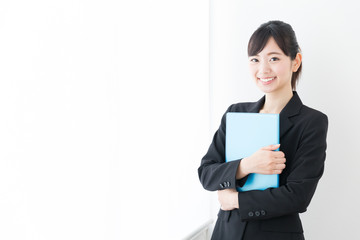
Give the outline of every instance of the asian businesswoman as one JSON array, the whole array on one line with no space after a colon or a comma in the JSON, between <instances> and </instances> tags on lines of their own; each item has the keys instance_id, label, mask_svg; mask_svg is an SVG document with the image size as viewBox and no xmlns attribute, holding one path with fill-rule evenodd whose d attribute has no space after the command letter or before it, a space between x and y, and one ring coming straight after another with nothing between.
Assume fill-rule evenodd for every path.
<instances>
[{"instance_id":1,"label":"asian businesswoman","mask_svg":"<svg viewBox=\"0 0 360 240\"><path fill-rule=\"evenodd\" d=\"M328 119L326 115L303 104L296 90L296 86L302 67L302 55L294 31L290 25L281 21L270 21L263 24L254 32L249 41L248 48L248 59L251 76L256 85L265 95L256 102L237 103L230 106L226 112L280 113L280 145L265 146L248 157L229 162L225 160L226 113L222 118L219 129L215 132L212 142L198 169L199 180L205 189L211 191L217 191L220 208L212 236L212 240L299 240L304 239L303 229L299 214L306 211L314 194L318 183L323 173L326 154L326 141L328 125ZM279 187L242 192L237 192L235 188L241 186L246 182L247 176L252 173L267 174L279 174Z\"/></svg>"}]
</instances>

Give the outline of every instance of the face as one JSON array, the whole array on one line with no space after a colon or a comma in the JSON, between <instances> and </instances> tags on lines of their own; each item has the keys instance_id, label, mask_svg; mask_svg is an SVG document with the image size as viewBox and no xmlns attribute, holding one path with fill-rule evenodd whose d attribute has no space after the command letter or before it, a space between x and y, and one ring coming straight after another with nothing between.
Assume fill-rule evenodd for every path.
<instances>
[{"instance_id":1,"label":"face","mask_svg":"<svg viewBox=\"0 0 360 240\"><path fill-rule=\"evenodd\" d=\"M292 61L290 57L285 55L279 47L273 38L270 38L267 43L263 50L254 56L250 56L249 61L250 73L260 90L266 93L280 93L284 91L292 91L291 82L292 73L297 70L300 65L299 59L301 63L301 55Z\"/></svg>"}]
</instances>

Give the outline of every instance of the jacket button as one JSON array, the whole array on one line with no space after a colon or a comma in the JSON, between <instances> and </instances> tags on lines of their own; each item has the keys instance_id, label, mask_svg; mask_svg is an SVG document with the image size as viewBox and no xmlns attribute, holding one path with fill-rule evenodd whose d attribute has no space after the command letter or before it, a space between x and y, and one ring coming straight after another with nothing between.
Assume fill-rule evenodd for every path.
<instances>
[{"instance_id":1,"label":"jacket button","mask_svg":"<svg viewBox=\"0 0 360 240\"><path fill-rule=\"evenodd\" d=\"M263 210L261 210L261 215L264 216L266 215L266 212Z\"/></svg>"},{"instance_id":2,"label":"jacket button","mask_svg":"<svg viewBox=\"0 0 360 240\"><path fill-rule=\"evenodd\" d=\"M223 188L224 188L223 184L220 184L220 187Z\"/></svg>"},{"instance_id":3,"label":"jacket button","mask_svg":"<svg viewBox=\"0 0 360 240\"><path fill-rule=\"evenodd\" d=\"M227 182L227 186L230 187L231 183L230 185L230 182Z\"/></svg>"},{"instance_id":4,"label":"jacket button","mask_svg":"<svg viewBox=\"0 0 360 240\"><path fill-rule=\"evenodd\" d=\"M257 217L260 216L260 212L258 211L256 211L255 214Z\"/></svg>"},{"instance_id":5,"label":"jacket button","mask_svg":"<svg viewBox=\"0 0 360 240\"><path fill-rule=\"evenodd\" d=\"M249 217L253 217L254 215L254 213L253 212L249 212L248 215Z\"/></svg>"}]
</instances>

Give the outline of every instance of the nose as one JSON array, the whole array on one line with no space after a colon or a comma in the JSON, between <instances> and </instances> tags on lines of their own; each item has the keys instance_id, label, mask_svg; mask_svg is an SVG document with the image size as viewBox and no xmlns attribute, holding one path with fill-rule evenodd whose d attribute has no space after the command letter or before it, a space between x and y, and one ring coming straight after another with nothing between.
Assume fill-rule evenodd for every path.
<instances>
[{"instance_id":1,"label":"nose","mask_svg":"<svg viewBox=\"0 0 360 240\"><path fill-rule=\"evenodd\" d=\"M266 61L262 61L260 64L259 68L259 72L262 74L267 74L271 72L271 69L269 63Z\"/></svg>"}]
</instances>

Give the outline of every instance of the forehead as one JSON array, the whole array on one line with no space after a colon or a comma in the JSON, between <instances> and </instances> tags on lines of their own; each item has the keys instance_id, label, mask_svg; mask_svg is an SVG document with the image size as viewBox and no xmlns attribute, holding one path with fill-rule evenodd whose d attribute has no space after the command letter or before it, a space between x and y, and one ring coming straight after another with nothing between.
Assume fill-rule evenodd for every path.
<instances>
[{"instance_id":1,"label":"forehead","mask_svg":"<svg viewBox=\"0 0 360 240\"><path fill-rule=\"evenodd\" d=\"M273 37L270 37L264 48L256 55L263 55L276 54L285 55L274 39Z\"/></svg>"}]
</instances>

